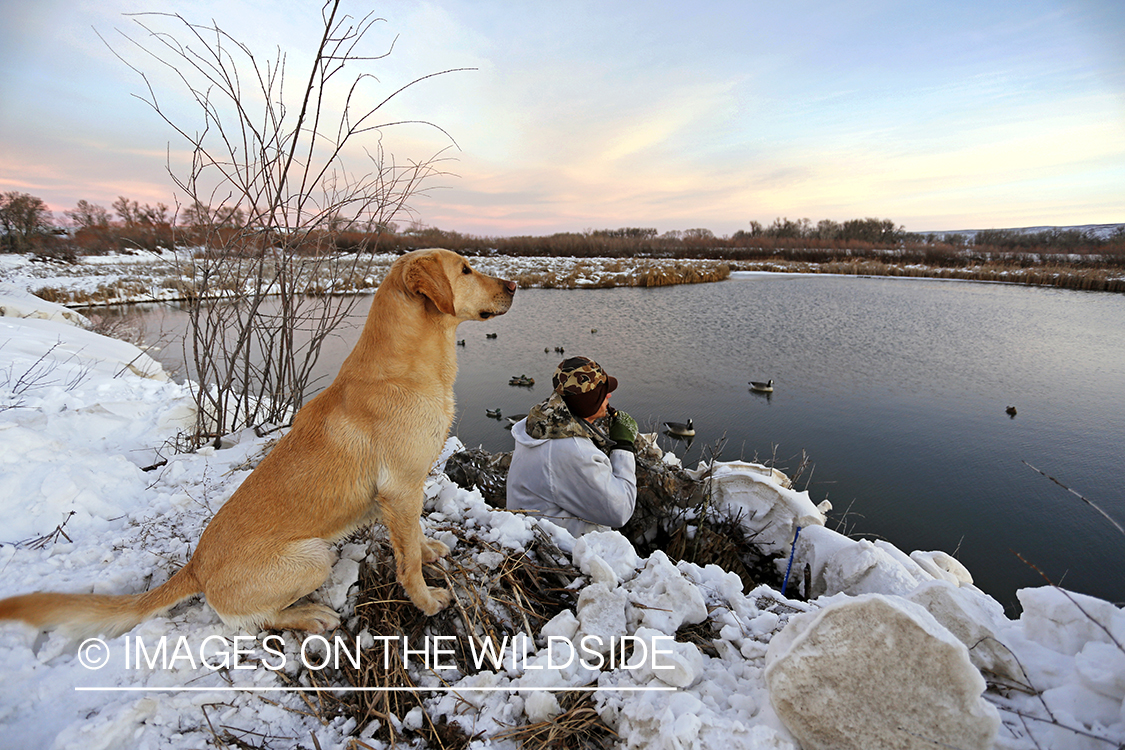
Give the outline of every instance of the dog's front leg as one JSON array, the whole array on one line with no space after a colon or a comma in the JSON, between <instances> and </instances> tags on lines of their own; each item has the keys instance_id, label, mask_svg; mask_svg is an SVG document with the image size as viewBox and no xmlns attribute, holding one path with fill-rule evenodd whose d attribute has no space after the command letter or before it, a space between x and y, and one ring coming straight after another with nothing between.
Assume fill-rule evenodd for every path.
<instances>
[{"instance_id":1,"label":"dog's front leg","mask_svg":"<svg viewBox=\"0 0 1125 750\"><path fill-rule=\"evenodd\" d=\"M421 567L423 562L430 562L449 553L448 547L443 543L425 538L420 525L423 502L421 488L417 491L398 495L380 494L379 501L382 507L383 520L388 529L395 557L397 578L414 604L427 615L433 615L445 608L451 602L452 594L446 589L429 587L423 579Z\"/></svg>"}]
</instances>

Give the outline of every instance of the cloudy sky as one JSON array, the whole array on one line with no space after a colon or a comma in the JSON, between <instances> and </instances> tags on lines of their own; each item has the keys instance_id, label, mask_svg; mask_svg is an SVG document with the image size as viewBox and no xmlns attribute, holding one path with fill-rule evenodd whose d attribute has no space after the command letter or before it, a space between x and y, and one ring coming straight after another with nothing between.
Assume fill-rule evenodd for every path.
<instances>
[{"instance_id":1,"label":"cloudy sky","mask_svg":"<svg viewBox=\"0 0 1125 750\"><path fill-rule=\"evenodd\" d=\"M913 231L1125 222L1125 4L1117 0L877 0L630 2L456 0L344 2L357 18L372 12L385 19L369 32L365 53L380 54L397 38L390 57L345 69L345 74L374 73L359 89L358 103L374 103L415 78L453 68L474 68L425 80L394 98L379 114L387 120L424 120L440 127L401 124L385 131L382 144L401 162L443 152L445 174L414 205L419 223L479 235L535 234L628 226L673 230L704 227L724 235L777 217L821 219L889 218ZM287 88L295 95L307 73L306 57L320 39L320 4L301 0L0 0L0 191L31 192L61 214L82 199L108 207L117 197L173 205L184 198L167 171L186 171L186 143L140 99L145 83L116 53L148 75L167 113L193 133L203 124L175 79L125 37L152 46L131 12L181 13L189 22L216 23L264 59L287 52ZM182 34L168 17L141 17L154 29Z\"/></svg>"}]
</instances>

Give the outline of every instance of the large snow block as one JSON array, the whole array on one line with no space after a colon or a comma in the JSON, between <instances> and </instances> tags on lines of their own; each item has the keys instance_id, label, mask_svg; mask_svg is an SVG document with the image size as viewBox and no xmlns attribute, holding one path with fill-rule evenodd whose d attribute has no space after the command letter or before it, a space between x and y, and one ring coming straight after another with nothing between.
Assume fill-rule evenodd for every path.
<instances>
[{"instance_id":1,"label":"large snow block","mask_svg":"<svg viewBox=\"0 0 1125 750\"><path fill-rule=\"evenodd\" d=\"M921 607L893 596L837 597L820 610L795 617L771 643L767 656L766 679L773 708L805 750L867 750L874 748L931 750L935 747L955 747L965 750L992 748L1000 723L996 709L982 699L985 683L962 644Z\"/></svg>"},{"instance_id":2,"label":"large snow block","mask_svg":"<svg viewBox=\"0 0 1125 750\"><path fill-rule=\"evenodd\" d=\"M967 647L972 661L978 668L988 671L1016 684L1023 684L1028 680L1012 651L1003 641L1000 634L1011 625L998 601L970 586L962 587L944 580L935 580L918 586L907 598L911 601L922 606Z\"/></svg>"},{"instance_id":3,"label":"large snow block","mask_svg":"<svg viewBox=\"0 0 1125 750\"><path fill-rule=\"evenodd\" d=\"M931 580L930 576L908 557L892 546L866 540L840 540L827 534L822 530L815 527L803 531L798 546L799 558L812 562L812 578L809 589L809 596L830 595L844 593L853 595L872 594L907 594L917 586L920 580ZM818 549L818 544L828 542L823 549ZM800 541L807 541L803 546Z\"/></svg>"},{"instance_id":4,"label":"large snow block","mask_svg":"<svg viewBox=\"0 0 1125 750\"><path fill-rule=\"evenodd\" d=\"M939 580L944 580L956 585L973 584L973 577L964 565L947 553L939 551L924 552L920 551L910 552L910 557L930 575Z\"/></svg>"},{"instance_id":5,"label":"large snow block","mask_svg":"<svg viewBox=\"0 0 1125 750\"><path fill-rule=\"evenodd\" d=\"M1061 654L1075 656L1091 641L1109 643L1115 640L1119 643L1125 641L1125 611L1106 601L1054 587L1045 587L1018 589L1017 596L1022 606L1020 621L1027 638Z\"/></svg>"},{"instance_id":6,"label":"large snow block","mask_svg":"<svg viewBox=\"0 0 1125 750\"><path fill-rule=\"evenodd\" d=\"M718 507L725 508L741 519L743 526L756 534L755 543L769 553L788 552L798 527L823 526L826 514L812 502L807 492L798 492L786 486L787 481L781 473L767 467L743 462L716 463L707 481L711 484ZM694 475L702 476L702 471Z\"/></svg>"},{"instance_id":7,"label":"large snow block","mask_svg":"<svg viewBox=\"0 0 1125 750\"><path fill-rule=\"evenodd\" d=\"M573 563L595 583L602 582L614 587L634 576L641 563L640 559L630 541L618 531L594 531L585 534L578 538L573 549Z\"/></svg>"}]
</instances>

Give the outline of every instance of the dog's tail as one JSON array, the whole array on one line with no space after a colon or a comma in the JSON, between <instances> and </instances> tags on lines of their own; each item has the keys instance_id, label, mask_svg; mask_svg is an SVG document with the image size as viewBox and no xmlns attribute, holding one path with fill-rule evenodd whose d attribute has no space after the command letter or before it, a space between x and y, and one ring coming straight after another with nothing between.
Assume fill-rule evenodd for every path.
<instances>
[{"instance_id":1,"label":"dog's tail","mask_svg":"<svg viewBox=\"0 0 1125 750\"><path fill-rule=\"evenodd\" d=\"M21 620L39 629L65 628L77 637L100 635L114 637L129 630L142 621L172 607L180 601L202 591L189 562L161 586L143 593L132 595L68 594L44 592L22 595L0 600L0 620Z\"/></svg>"}]
</instances>

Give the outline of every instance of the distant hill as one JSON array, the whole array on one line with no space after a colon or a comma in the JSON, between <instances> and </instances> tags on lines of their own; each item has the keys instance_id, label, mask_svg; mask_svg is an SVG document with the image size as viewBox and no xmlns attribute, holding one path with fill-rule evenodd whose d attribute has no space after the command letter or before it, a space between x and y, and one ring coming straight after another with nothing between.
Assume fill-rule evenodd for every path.
<instances>
[{"instance_id":1,"label":"distant hill","mask_svg":"<svg viewBox=\"0 0 1125 750\"><path fill-rule=\"evenodd\" d=\"M963 230L927 231L920 232L917 234L938 236L959 235L969 238L975 237L981 231L993 231L1010 232L1024 234L1034 234L1052 231L1076 231L1102 239L1106 239L1121 231L1125 231L1125 223L1114 223L1112 224L1097 224L1066 226L1041 226L1017 228L994 228L986 230L982 229Z\"/></svg>"}]
</instances>

